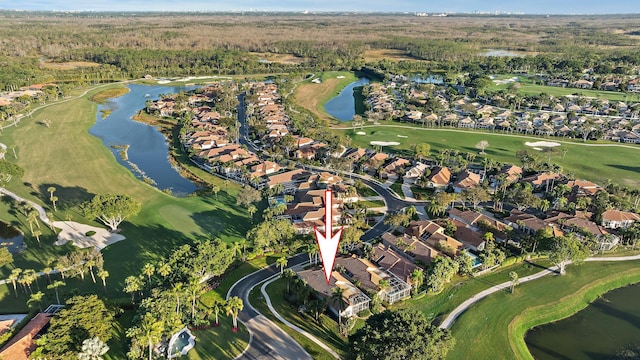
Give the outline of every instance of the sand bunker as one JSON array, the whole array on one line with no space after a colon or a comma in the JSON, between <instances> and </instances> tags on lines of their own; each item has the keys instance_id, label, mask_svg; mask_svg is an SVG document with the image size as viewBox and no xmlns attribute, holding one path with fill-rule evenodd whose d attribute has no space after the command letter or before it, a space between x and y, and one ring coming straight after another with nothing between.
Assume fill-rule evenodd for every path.
<instances>
[{"instance_id":1,"label":"sand bunker","mask_svg":"<svg viewBox=\"0 0 640 360\"><path fill-rule=\"evenodd\" d=\"M561 144L556 142L540 141L536 141L538 142L525 142L526 147L527 146L534 147L539 147L537 148L544 147L554 147L561 146Z\"/></svg>"},{"instance_id":2,"label":"sand bunker","mask_svg":"<svg viewBox=\"0 0 640 360\"><path fill-rule=\"evenodd\" d=\"M402 138L408 138L408 136L402 135L397 135L397 137Z\"/></svg>"},{"instance_id":3,"label":"sand bunker","mask_svg":"<svg viewBox=\"0 0 640 360\"><path fill-rule=\"evenodd\" d=\"M58 235L58 239L53 245L63 245L70 241L72 241L74 245L81 248L94 247L100 250L109 245L125 239L123 235L112 233L105 229L91 226L75 222L65 221L56 221L51 224L56 228L61 229ZM95 235L89 236L84 235L90 231L95 231Z\"/></svg>"},{"instance_id":4,"label":"sand bunker","mask_svg":"<svg viewBox=\"0 0 640 360\"><path fill-rule=\"evenodd\" d=\"M359 135L366 135L366 132L360 131L355 134Z\"/></svg>"},{"instance_id":5,"label":"sand bunker","mask_svg":"<svg viewBox=\"0 0 640 360\"><path fill-rule=\"evenodd\" d=\"M400 143L399 142L395 142L377 141L371 141L370 143L371 145L388 146L400 145Z\"/></svg>"}]
</instances>

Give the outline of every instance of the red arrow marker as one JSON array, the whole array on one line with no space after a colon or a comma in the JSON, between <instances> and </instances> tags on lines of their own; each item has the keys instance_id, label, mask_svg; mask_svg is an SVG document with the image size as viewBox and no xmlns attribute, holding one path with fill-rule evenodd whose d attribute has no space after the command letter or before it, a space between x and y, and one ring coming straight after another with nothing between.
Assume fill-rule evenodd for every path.
<instances>
[{"instance_id":1,"label":"red arrow marker","mask_svg":"<svg viewBox=\"0 0 640 360\"><path fill-rule=\"evenodd\" d=\"M325 226L325 234L323 236L318 229L314 227L316 237L322 261L327 282L329 284L341 236L343 228L340 228L335 235L332 235L332 190L325 190L325 216L324 220Z\"/></svg>"}]
</instances>

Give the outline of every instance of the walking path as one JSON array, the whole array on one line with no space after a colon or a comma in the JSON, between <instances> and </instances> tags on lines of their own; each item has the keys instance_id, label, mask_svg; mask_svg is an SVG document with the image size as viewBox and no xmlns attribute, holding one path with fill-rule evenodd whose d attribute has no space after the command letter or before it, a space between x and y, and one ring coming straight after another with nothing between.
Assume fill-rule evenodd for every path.
<instances>
[{"instance_id":1,"label":"walking path","mask_svg":"<svg viewBox=\"0 0 640 360\"><path fill-rule=\"evenodd\" d=\"M286 320L276 311L271 302L271 299L266 291L266 287L270 284L276 281L280 278L280 274L276 274L265 282L261 287L261 292L264 297L268 307L271 312L277 319L290 328L295 331L305 336L328 352L337 359L340 359L340 356L332 349L311 334Z\"/></svg>"},{"instance_id":2,"label":"walking path","mask_svg":"<svg viewBox=\"0 0 640 360\"><path fill-rule=\"evenodd\" d=\"M457 318L465 311L477 302L491 294L509 288L511 285L511 280L503 283L493 286L472 296L457 307L444 319L440 326L441 329L449 329ZM640 255L635 255L633 256L607 257L592 257L585 259L586 262L619 261L625 261L640 260ZM530 281L552 274L556 274L559 268L555 266L532 275L521 278L519 282L522 283Z\"/></svg>"},{"instance_id":3,"label":"walking path","mask_svg":"<svg viewBox=\"0 0 640 360\"><path fill-rule=\"evenodd\" d=\"M402 191L405 199L407 201L416 201L416 200L411 189L410 184L403 182L401 186Z\"/></svg>"}]
</instances>

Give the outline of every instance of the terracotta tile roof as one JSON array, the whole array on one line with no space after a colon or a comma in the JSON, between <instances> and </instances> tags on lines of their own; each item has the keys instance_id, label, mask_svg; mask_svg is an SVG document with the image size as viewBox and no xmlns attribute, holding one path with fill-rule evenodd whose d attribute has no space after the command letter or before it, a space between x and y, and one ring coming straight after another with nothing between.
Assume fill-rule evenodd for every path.
<instances>
[{"instance_id":1,"label":"terracotta tile roof","mask_svg":"<svg viewBox=\"0 0 640 360\"><path fill-rule=\"evenodd\" d=\"M451 171L446 167L442 167L438 166L433 168L427 179L437 185L448 185L450 181L451 175Z\"/></svg>"},{"instance_id":2,"label":"terracotta tile roof","mask_svg":"<svg viewBox=\"0 0 640 360\"><path fill-rule=\"evenodd\" d=\"M34 342L34 339L43 328L48 325L53 315L51 314L39 313L17 334L0 350L0 358L14 360L28 360L31 352L34 351L36 346Z\"/></svg>"}]
</instances>

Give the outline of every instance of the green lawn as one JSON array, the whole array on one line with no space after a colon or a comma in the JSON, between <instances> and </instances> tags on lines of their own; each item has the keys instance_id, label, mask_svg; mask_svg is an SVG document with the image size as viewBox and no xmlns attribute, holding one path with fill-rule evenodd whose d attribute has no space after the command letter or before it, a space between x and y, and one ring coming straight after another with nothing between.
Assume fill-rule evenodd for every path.
<instances>
[{"instance_id":1,"label":"green lawn","mask_svg":"<svg viewBox=\"0 0 640 360\"><path fill-rule=\"evenodd\" d=\"M477 277L467 277L463 278L456 276L451 283L447 285L443 291L434 295L424 295L415 299L409 299L394 306L394 308L407 308L422 311L429 318L439 323L443 318L460 304L475 294L490 287L510 280L508 273L514 270L521 277L527 276L538 272L550 265L547 259L538 259L533 263L528 263L524 262L501 268L486 275Z\"/></svg>"},{"instance_id":2,"label":"green lawn","mask_svg":"<svg viewBox=\"0 0 640 360\"><path fill-rule=\"evenodd\" d=\"M280 280L275 283L267 287L267 291L270 296L274 308L284 317L293 323L315 335L340 354L346 351L346 339L342 340L344 343L340 346L341 338L336 334L337 328L332 330L333 327L337 326L336 322L323 315L321 326L317 324L313 318L299 314L294 310L289 308L282 295L282 290L287 284ZM306 337L300 334L278 321L270 311L260 291L260 286L258 286L251 291L249 299L252 306L261 313L276 323L307 351L316 360L328 360L335 359L329 353ZM328 344L327 339L331 339Z\"/></svg>"},{"instance_id":3,"label":"green lawn","mask_svg":"<svg viewBox=\"0 0 640 360\"><path fill-rule=\"evenodd\" d=\"M399 178L397 181L392 184L390 188L397 194L402 198L404 198L404 194L402 190L402 186L403 180L402 178Z\"/></svg>"},{"instance_id":4,"label":"green lawn","mask_svg":"<svg viewBox=\"0 0 640 360\"><path fill-rule=\"evenodd\" d=\"M439 150L450 149L460 150L461 154L471 153L478 154L475 144L482 140L488 140L489 146L486 150L487 156L501 162L520 164L515 155L518 150L532 148L525 145L525 142L544 140L557 142L561 143L560 149L567 149L565 156L560 152L552 157L552 161L562 166L565 173L569 173L578 178L582 178L597 182L603 183L608 179L612 179L621 185L633 188L640 188L640 168L636 160L640 154L640 146L626 145L608 142L583 142L553 137L544 138L540 137L515 135L496 132L466 131L457 129L423 128L418 126L394 124L392 125L366 126L361 130L332 129L337 133L342 133L351 137L353 146L366 147L371 147L370 141L393 141L401 144L394 146L386 146L383 150L397 153L403 156L413 156L412 148L417 143L429 143L431 147L431 154L437 154ZM367 135L357 135L356 131L364 131ZM476 162L481 160L481 156L477 156Z\"/></svg>"},{"instance_id":5,"label":"green lawn","mask_svg":"<svg viewBox=\"0 0 640 360\"><path fill-rule=\"evenodd\" d=\"M637 95L628 95L622 92L610 91L606 91L572 88L568 87L566 88L551 86L538 85L533 83L529 76L515 75L500 75L496 76L496 79L505 79L513 77L518 77L520 81L518 82L522 85L518 91L520 94L529 95L537 95L543 93L554 96L572 95L576 94L588 97L601 98L607 99L611 101L628 101L633 99L637 99ZM508 88L510 84L506 84L496 85L492 80L492 84L488 88L489 91L493 91L504 90Z\"/></svg>"},{"instance_id":6,"label":"green lawn","mask_svg":"<svg viewBox=\"0 0 640 360\"><path fill-rule=\"evenodd\" d=\"M452 333L456 340L456 346L449 354L449 359L512 359L516 358L531 359L522 339L524 332L530 327L569 316L585 306L600 295L614 288L640 281L640 264L635 260L625 262L597 263L586 263L580 266L569 266L566 276L548 276L541 279L519 285L514 294L503 292L493 294L474 305L459 317L452 327Z\"/></svg>"},{"instance_id":7,"label":"green lawn","mask_svg":"<svg viewBox=\"0 0 640 360\"><path fill-rule=\"evenodd\" d=\"M358 204L364 207L369 208L373 208L384 207L385 205L384 201L382 200L360 200L362 201L358 201Z\"/></svg>"},{"instance_id":8,"label":"green lawn","mask_svg":"<svg viewBox=\"0 0 640 360\"><path fill-rule=\"evenodd\" d=\"M186 358L192 360L205 360L234 359L242 353L247 348L250 337L247 328L239 322L239 330L236 334L232 332L232 321L230 317L221 316L220 321L220 326L207 329L197 330L193 330L192 333L196 338L196 344L194 348L188 352Z\"/></svg>"},{"instance_id":9,"label":"green lawn","mask_svg":"<svg viewBox=\"0 0 640 360\"><path fill-rule=\"evenodd\" d=\"M118 164L115 158L99 139L89 134L88 129L95 123L97 105L87 99L105 88L92 91L82 98L51 106L37 112L30 118L23 119L19 126L7 129L2 133L0 142L17 146L17 163L26 170L23 179L13 179L6 188L50 209L47 188L53 186L59 199L55 218L63 220L69 219L98 226L104 225L82 218L77 205L98 193L125 193L143 204L141 213L121 224L122 233L127 239L104 249L105 269L111 274L107 281L107 296L111 298L127 298L122 291L124 277L139 273L144 263L156 261L171 253L172 249L200 238L217 237L226 242L236 241L242 238L251 225L245 209L235 205L235 196L241 187L233 183L225 184L216 179L221 189L217 199L212 195L174 198L138 180L125 168ZM27 236L28 249L15 257L14 265L23 269L32 268L39 271L49 262L73 249L73 245L53 246L55 235L43 226L42 245L38 245L35 240ZM30 233L24 216L16 211L6 196L0 202L0 219L16 225L25 233ZM3 311L25 309L25 299L14 300L4 284L0 289L0 307ZM67 289L77 288L76 293L99 292L101 287L88 280L82 281L73 279L68 282ZM11 270L11 266L0 268L0 278L5 278ZM51 124L50 129L36 123L47 118ZM189 167L193 172L204 175L201 171ZM7 154L8 159L13 161L13 154ZM205 180L214 179L209 174Z\"/></svg>"}]
</instances>

